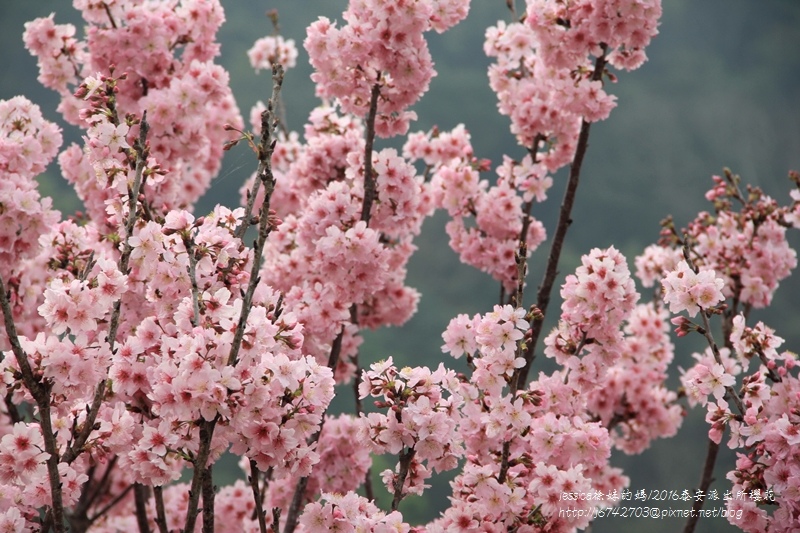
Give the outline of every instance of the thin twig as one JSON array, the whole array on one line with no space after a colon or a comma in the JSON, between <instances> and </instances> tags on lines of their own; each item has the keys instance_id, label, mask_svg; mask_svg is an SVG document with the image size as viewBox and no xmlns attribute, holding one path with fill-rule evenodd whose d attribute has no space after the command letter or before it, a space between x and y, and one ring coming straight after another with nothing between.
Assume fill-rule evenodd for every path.
<instances>
[{"instance_id":1,"label":"thin twig","mask_svg":"<svg viewBox=\"0 0 800 533\"><path fill-rule=\"evenodd\" d=\"M129 492L133 489L133 485L129 485L125 489L110 502L99 511L94 516L89 519L90 524L94 522L119 503L123 499L126 497Z\"/></svg>"},{"instance_id":2,"label":"thin twig","mask_svg":"<svg viewBox=\"0 0 800 533\"><path fill-rule=\"evenodd\" d=\"M195 254L194 240L187 235L183 240L187 252L188 262L187 268L190 279L192 295L193 313L192 326L197 327L200 323L200 299L199 288L197 283L196 266L197 261Z\"/></svg>"},{"instance_id":3,"label":"thin twig","mask_svg":"<svg viewBox=\"0 0 800 533\"><path fill-rule=\"evenodd\" d=\"M111 473L115 466L119 456L113 456L110 460L99 482L95 482L94 476L90 475L82 490L82 493L78 504L72 514L71 523L76 521L81 522L88 520L88 511L94 504L101 495L105 495L111 480ZM93 473L96 467L93 465L91 469Z\"/></svg>"},{"instance_id":4,"label":"thin twig","mask_svg":"<svg viewBox=\"0 0 800 533\"><path fill-rule=\"evenodd\" d=\"M255 509L254 513L258 521L259 525L260 533L267 533L266 523L262 500L262 494L259 485L260 472L258 469L257 463L253 459L249 459L250 471L249 481L253 494Z\"/></svg>"},{"instance_id":5,"label":"thin twig","mask_svg":"<svg viewBox=\"0 0 800 533\"><path fill-rule=\"evenodd\" d=\"M258 149L258 166L256 178L265 188L264 199L260 208L258 234L254 249L253 261L248 286L243 298L241 311L227 364L231 366L235 365L242 342L256 287L260 281L259 274L261 258L266 241L272 228L269 215L270 199L275 186L275 179L272 171L271 160L275 145L273 138L274 131L273 108L273 100L271 100L266 111L262 115L262 135ZM283 79L283 68L276 64L273 68L273 99L278 97ZM247 211L240 230L249 224L251 212Z\"/></svg>"},{"instance_id":6,"label":"thin twig","mask_svg":"<svg viewBox=\"0 0 800 533\"><path fill-rule=\"evenodd\" d=\"M724 367L721 357L720 351L711 333L709 320L705 310L701 310L700 313L703 319L704 328L703 333L712 351L715 361L720 365ZM741 399L736 391L730 386L725 386L726 393L734 403L741 414L745 415L745 409Z\"/></svg>"},{"instance_id":7,"label":"thin twig","mask_svg":"<svg viewBox=\"0 0 800 533\"><path fill-rule=\"evenodd\" d=\"M698 489L702 494L706 494L709 487L713 481L713 471L717 455L719 449L719 445L713 441L709 439L707 453L700 482ZM703 508L704 498L695 499L692 508L692 512L684 528L683 533L693 533L699 518L700 513L698 511Z\"/></svg>"},{"instance_id":8,"label":"thin twig","mask_svg":"<svg viewBox=\"0 0 800 533\"><path fill-rule=\"evenodd\" d=\"M272 138L274 134L275 115L274 108L279 99L283 81L284 71L280 65L274 65L272 79L273 83L272 94L267 106L267 110L262 114L261 123L262 134L258 149L258 159L259 163L253 187L249 193L244 217L240 226L236 231L235 236L242 239L251 223L252 214L258 192L263 180L264 176L272 176L271 165L272 145ZM269 157L266 156L269 151Z\"/></svg>"}]
</instances>

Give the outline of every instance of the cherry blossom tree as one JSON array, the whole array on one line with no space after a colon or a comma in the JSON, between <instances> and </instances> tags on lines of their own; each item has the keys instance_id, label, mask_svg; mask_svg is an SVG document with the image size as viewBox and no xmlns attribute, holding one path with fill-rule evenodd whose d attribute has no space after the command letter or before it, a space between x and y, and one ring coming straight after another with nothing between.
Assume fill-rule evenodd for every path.
<instances>
[{"instance_id":1,"label":"cherry blossom tree","mask_svg":"<svg viewBox=\"0 0 800 533\"><path fill-rule=\"evenodd\" d=\"M679 394L665 385L675 348L668 332L703 335L708 347L680 377L688 405L705 407L710 428L707 460L697 490L708 492L716 453L725 433L740 459L728 476L730 490L749 496L727 501L731 522L745 531L789 532L800 517L800 390L795 359L771 327L750 321L750 310L769 306L772 296L798 262L785 233L800 226L800 176L785 206L726 170L705 197L714 205L680 231L666 218L659 241L635 259L636 277L657 296L642 302L626 257L614 247L590 249L560 289L560 315L550 303L593 124L608 117L617 101L609 91L619 72L640 67L661 15L660 0L530 0L486 31L484 50L493 61L488 80L524 156L493 163L477 156L465 126L410 132L417 115L411 110L436 76L425 33L446 31L467 16L469 0L351 0L339 23L321 17L308 28L305 41L320 102L301 133L288 131L279 113L284 71L297 61L295 41L276 35L259 39L248 53L253 68L272 71L272 97L252 109L248 128L233 98L226 70L213 62L219 50L215 34L225 18L219 0L74 0L87 25L83 35L51 16L27 23L24 43L39 62L40 82L59 93L62 118L84 132L83 142L62 149L61 130L23 96L0 102L0 371L0 531L286 531L477 531L564 532L587 528L598 513L623 501L630 479L610 462L612 448L634 455L678 431L685 409ZM407 266L425 218L440 208L447 212L450 246L463 262L488 274L502 286L499 301L483 314L454 316L442 335L441 351L466 360L467 372L422 366L398 368L389 354L360 354L363 330L403 324L416 312L419 293L406 285ZM252 149L255 172L242 189L242 206L195 214L193 205L219 170L222 154L238 144ZM454 470L450 506L432 523L412 527L399 511L405 496L425 493L432 474ZM65 220L37 190L34 179L57 156L63 176L74 186L86 210ZM547 230L532 214L565 166L569 170L557 225ZM225 452L239 456L243 479L220 489L214 487L214 465ZM329 415L336 384L350 383L358 393L352 414ZM375 455L386 455L393 466L378 474L392 501L382 510L376 501L371 466ZM529 292L528 257L545 246L546 261L535 295ZM556 371L536 369L539 354L553 360ZM401 149L375 147L382 137L398 139ZM544 332L544 316L559 318L551 332Z\"/></svg>"}]
</instances>

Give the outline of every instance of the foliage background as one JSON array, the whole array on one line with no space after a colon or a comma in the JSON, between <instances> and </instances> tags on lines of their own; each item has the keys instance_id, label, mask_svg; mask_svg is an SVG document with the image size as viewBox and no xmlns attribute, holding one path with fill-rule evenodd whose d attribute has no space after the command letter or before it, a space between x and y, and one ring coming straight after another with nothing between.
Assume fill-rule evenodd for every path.
<instances>
[{"instance_id":1,"label":"foliage background","mask_svg":"<svg viewBox=\"0 0 800 533\"><path fill-rule=\"evenodd\" d=\"M659 221L670 212L680 227L709 205L702 199L712 174L719 174L725 165L782 202L788 202L788 169L800 169L800 2L793 0L704 0L664 0L661 33L648 49L649 61L638 71L620 74L620 82L609 90L619 98L609 120L593 126L579 194L561 266L562 276L574 270L581 255L596 247L617 246L631 260L658 237ZM463 122L471 133L476 155L500 163L503 153L519 158L524 154L508 132L508 120L496 113L496 100L486 81L487 60L482 51L484 28L510 16L503 0L474 0L468 19L445 34L429 36L438 75L416 109L420 119L411 129L450 128ZM487 277L461 264L447 245L443 216L436 216L427 222L410 266L409 283L423 294L418 314L403 328L367 333L361 360L369 363L390 356L407 365L439 365L442 330L455 314L486 312L497 301L499 288ZM256 39L273 31L265 11L278 8L282 35L296 40L300 53L298 67L287 74L283 92L289 126L299 131L316 102L302 43L307 25L321 15L335 20L346 7L346 0L222 0L228 18L219 35L223 51L219 63L229 70L235 95L245 117L254 102L269 97L269 73L254 74L244 53ZM55 94L37 85L35 59L24 50L21 37L24 22L55 11L57 23L83 23L65 0L3 0L0 4L0 99L23 93L41 106L45 117L58 122ZM658 442L641 457L614 457L631 478L631 489L690 489L696 485L705 452L705 426L702 412L692 411L676 438ZM240 186L255 167L252 154L240 148L227 154L222 171L195 211L204 213L217 203L237 206ZM785 347L797 352L800 345L799 281L796 275L785 282L769 311L755 314L788 340ZM411 521L430 520L446 504L447 482L441 478L424 498L409 498L400 508ZM683 520L608 519L594 524L593 532L631 531L670 532L682 527ZM40 180L43 194L53 196L57 208L68 215L81 207L54 164ZM537 215L552 233L565 180L562 176ZM701 345L685 338L679 340L673 375ZM531 260L529 282L529 295L540 279L544 248ZM706 519L700 521L697 532L732 531L724 519ZM733 457L728 453L721 458L714 486L724 490L728 483L722 478ZM346 411L352 404L352 392L343 389L336 408ZM79 132L65 126L65 143L79 142ZM217 484L231 482L218 468ZM549 368L539 357L534 370ZM793 235L790 240L797 249L800 239ZM672 503L649 502L662 508Z\"/></svg>"}]
</instances>

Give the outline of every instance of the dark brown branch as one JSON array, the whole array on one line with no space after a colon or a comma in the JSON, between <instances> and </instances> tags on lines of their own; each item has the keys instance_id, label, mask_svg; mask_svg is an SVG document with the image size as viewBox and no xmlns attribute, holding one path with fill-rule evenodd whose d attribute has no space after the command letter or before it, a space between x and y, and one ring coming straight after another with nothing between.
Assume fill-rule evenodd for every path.
<instances>
[{"instance_id":1,"label":"dark brown branch","mask_svg":"<svg viewBox=\"0 0 800 533\"><path fill-rule=\"evenodd\" d=\"M215 513L215 491L213 483L213 465L209 465L204 470L202 478L202 499L203 503L202 518L202 533L214 533Z\"/></svg>"},{"instance_id":2,"label":"dark brown branch","mask_svg":"<svg viewBox=\"0 0 800 533\"><path fill-rule=\"evenodd\" d=\"M24 420L17 406L13 403L12 398L12 393L8 392L4 398L7 414L10 419L10 425L13 425Z\"/></svg>"},{"instance_id":3,"label":"dark brown branch","mask_svg":"<svg viewBox=\"0 0 800 533\"><path fill-rule=\"evenodd\" d=\"M210 454L211 442L213 434L218 418L209 422L204 420L200 423L200 446L197 454L192 461L194 469L190 491L185 525L183 531L190 532L194 531L198 513L198 507L201 494L203 491L203 480L207 471L206 464Z\"/></svg>"},{"instance_id":4,"label":"dark brown branch","mask_svg":"<svg viewBox=\"0 0 800 533\"><path fill-rule=\"evenodd\" d=\"M256 463L253 459L250 459L250 474L248 480L252 490L255 507L255 512L254 512L259 524L260 533L267 533L266 521L265 518L265 512L263 508L262 493L259 486L259 482L260 472Z\"/></svg>"},{"instance_id":5,"label":"dark brown branch","mask_svg":"<svg viewBox=\"0 0 800 533\"><path fill-rule=\"evenodd\" d=\"M281 510L279 507L275 507L272 509L273 521L271 528L272 533L279 533L279 526L280 522Z\"/></svg>"},{"instance_id":6,"label":"dark brown branch","mask_svg":"<svg viewBox=\"0 0 800 533\"><path fill-rule=\"evenodd\" d=\"M367 126L365 147L364 166L364 195L362 207L361 220L366 222L368 226L371 215L371 210L376 194L376 180L373 174L372 156L375 133L375 122L377 111L377 105L380 92L380 85L376 83L372 88L371 93L369 110L367 118Z\"/></svg>"},{"instance_id":7,"label":"dark brown branch","mask_svg":"<svg viewBox=\"0 0 800 533\"><path fill-rule=\"evenodd\" d=\"M710 485L713 481L713 471L717 455L719 449L719 445L713 441L709 439L707 453L700 482L698 489L702 494L706 494ZM703 508L704 498L694 500L692 507L692 512L683 530L683 533L693 533L699 518L699 510Z\"/></svg>"},{"instance_id":8,"label":"dark brown branch","mask_svg":"<svg viewBox=\"0 0 800 533\"><path fill-rule=\"evenodd\" d=\"M137 523L140 533L150 533L146 508L146 504L148 497L148 492L147 487L136 482L133 486L135 505Z\"/></svg>"},{"instance_id":9,"label":"dark brown branch","mask_svg":"<svg viewBox=\"0 0 800 533\"><path fill-rule=\"evenodd\" d=\"M259 275L261 258L266 241L272 228L269 215L270 199L275 186L275 179L272 172L271 159L275 145L273 138L274 128L273 112L271 100L266 111L262 115L262 135L258 149L258 165L256 181L261 183L265 188L264 199L259 212L259 223L257 239L255 243L249 283L243 298L242 308L232 344L227 364L231 366L236 364L243 338L256 287L260 280ZM283 79L283 69L276 64L273 68L273 99L279 94ZM247 211L240 230L248 224L250 216Z\"/></svg>"},{"instance_id":10,"label":"dark brown branch","mask_svg":"<svg viewBox=\"0 0 800 533\"><path fill-rule=\"evenodd\" d=\"M21 346L14 322L10 302L3 278L0 275L0 307L3 313L5 330L21 372L24 383L35 400L39 411L40 427L45 445L45 450L49 455L46 462L51 491L53 527L56 533L64 533L64 511L60 477L58 466L60 459L57 443L52 427L50 409L50 386L42 382L34 374L26 353Z\"/></svg>"},{"instance_id":11,"label":"dark brown branch","mask_svg":"<svg viewBox=\"0 0 800 533\"><path fill-rule=\"evenodd\" d=\"M296 527L300 509L305 493L308 482L308 477L304 476L298 481L288 512L286 523L284 527L284 533L293 533Z\"/></svg>"},{"instance_id":12,"label":"dark brown branch","mask_svg":"<svg viewBox=\"0 0 800 533\"><path fill-rule=\"evenodd\" d=\"M391 511L396 511L405 495L403 492L403 487L409 471L410 466L416 452L414 448L410 448L406 451L401 451L399 455L399 470L397 476L394 480L393 486L394 492L391 507Z\"/></svg>"},{"instance_id":13,"label":"dark brown branch","mask_svg":"<svg viewBox=\"0 0 800 533\"><path fill-rule=\"evenodd\" d=\"M154 486L153 488L156 513L156 524L160 533L169 533L166 518L163 496L163 488L160 486Z\"/></svg>"}]
</instances>

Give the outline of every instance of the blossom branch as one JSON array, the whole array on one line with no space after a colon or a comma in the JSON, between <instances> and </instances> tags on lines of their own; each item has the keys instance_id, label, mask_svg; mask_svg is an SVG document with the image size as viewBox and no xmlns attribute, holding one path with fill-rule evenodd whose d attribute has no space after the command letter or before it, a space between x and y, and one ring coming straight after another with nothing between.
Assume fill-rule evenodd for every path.
<instances>
[{"instance_id":1,"label":"blossom branch","mask_svg":"<svg viewBox=\"0 0 800 533\"><path fill-rule=\"evenodd\" d=\"M128 275L130 257L133 250L130 242L137 213L136 208L143 181L149 150L146 141L149 130L145 111L140 122L139 136L133 150L136 156L135 163L134 183L128 191L129 210L125 226L125 239L121 256L118 263L119 272ZM93 429L103 399L105 395L107 379L103 379L97 386L92 403L81 431L75 438L71 447L65 452L63 460L68 464L72 463L80 454ZM121 311L121 298L114 303L106 340L109 346L109 350L113 353L120 321Z\"/></svg>"},{"instance_id":2,"label":"blossom branch","mask_svg":"<svg viewBox=\"0 0 800 533\"><path fill-rule=\"evenodd\" d=\"M701 332L705 337L712 351L715 361L720 365L724 367L718 345L716 343L710 330L710 324L708 318L708 311L702 309L700 314L701 314L703 321L703 327ZM727 395L734 403L741 414L745 415L745 409L741 399L736 391L730 386L725 386L725 390Z\"/></svg>"},{"instance_id":3,"label":"blossom branch","mask_svg":"<svg viewBox=\"0 0 800 533\"><path fill-rule=\"evenodd\" d=\"M293 533L297 525L301 505L307 488L309 477L304 475L299 480L295 488L292 500L290 504L284 529L284 533ZM345 328L342 324L340 331L337 335L332 344L327 365L331 370L335 370L338 363L341 351ZM321 435L324 425L325 418L323 413L319 429L309 440L309 444L312 445L318 441Z\"/></svg>"},{"instance_id":4,"label":"blossom branch","mask_svg":"<svg viewBox=\"0 0 800 533\"><path fill-rule=\"evenodd\" d=\"M49 456L46 461L51 494L51 506L53 526L56 533L64 533L64 512L62 491L58 466L60 458L54 432L52 426L50 408L50 386L40 381L34 374L26 353L21 346L14 322L8 293L2 276L0 276L0 307L3 313L5 330L21 372L23 381L36 402L39 411L40 427L45 445L45 450Z\"/></svg>"},{"instance_id":5,"label":"blossom branch","mask_svg":"<svg viewBox=\"0 0 800 533\"><path fill-rule=\"evenodd\" d=\"M228 362L229 366L235 365L237 360L256 287L260 279L259 275L260 263L266 241L272 228L269 215L270 199L275 186L275 180L272 170L271 160L276 142L273 138L274 130L274 122L272 106L272 101L278 97L283 80L283 70L281 66L276 64L273 68L273 98L270 102L267 109L262 114L262 134L257 153L259 163L255 183L261 183L265 188L265 196L259 212L258 224L259 222L258 234L254 247L254 254L249 283L243 298L241 313L232 344ZM245 217L240 230L248 224L250 219L250 210L246 210ZM255 197L257 190L256 184L250 197Z\"/></svg>"},{"instance_id":6,"label":"blossom branch","mask_svg":"<svg viewBox=\"0 0 800 533\"><path fill-rule=\"evenodd\" d=\"M396 511L401 501L406 496L403 492L403 487L408 474L411 463L417 451L412 447L405 451L401 451L399 455L399 470L397 475L394 480L393 486L394 490L393 498L391 506L391 511Z\"/></svg>"},{"instance_id":7,"label":"blossom branch","mask_svg":"<svg viewBox=\"0 0 800 533\"><path fill-rule=\"evenodd\" d=\"M243 295L242 307L226 365L231 366L236 364L243 339L256 287L260 281L259 272L261 259L266 241L272 228L272 222L269 215L270 200L276 182L272 171L271 160L276 142L273 138L274 130L274 120L271 100L267 110L262 113L262 135L257 149L258 165L256 180L265 187L265 196L259 212L257 238L254 244L253 262L247 289ZM200 445L197 456L193 460L194 470L184 531L193 531L196 523L201 486L206 476L211 477L211 471L206 468L213 434L219 414L212 421L202 420L200 428ZM276 64L273 68L273 100L278 95L283 81L283 68ZM247 211L241 227L246 227L251 218Z\"/></svg>"},{"instance_id":8,"label":"blossom branch","mask_svg":"<svg viewBox=\"0 0 800 533\"><path fill-rule=\"evenodd\" d=\"M273 68L272 79L273 83L272 94L267 104L267 108L261 116L261 127L262 135L256 151L259 163L252 190L248 192L247 203L245 209L245 214L240 225L235 234L238 238L243 239L246 232L252 222L252 214L259 188L268 176L272 179L271 158L274 147L273 137L275 132L275 124L276 118L274 109L276 104L279 100L284 76L284 69L277 63ZM267 197L264 202L269 202ZM265 156L269 151L269 157Z\"/></svg>"},{"instance_id":9,"label":"blossom branch","mask_svg":"<svg viewBox=\"0 0 800 533\"><path fill-rule=\"evenodd\" d=\"M546 314L555 280L558 272L558 264L568 228L572 224L571 214L574 204L579 183L582 166L588 145L591 123L583 119L582 121L575 153L570 169L568 183L563 198L556 229L547 262L545 272L537 293L537 306L542 315ZM531 339L525 354L525 364L522 368L517 378L517 389L526 383L528 374L535 355L535 349L544 324L542 320L537 320L532 323L532 330ZM602 55L596 58L591 81L599 81L605 69L607 49L604 45Z\"/></svg>"}]
</instances>

